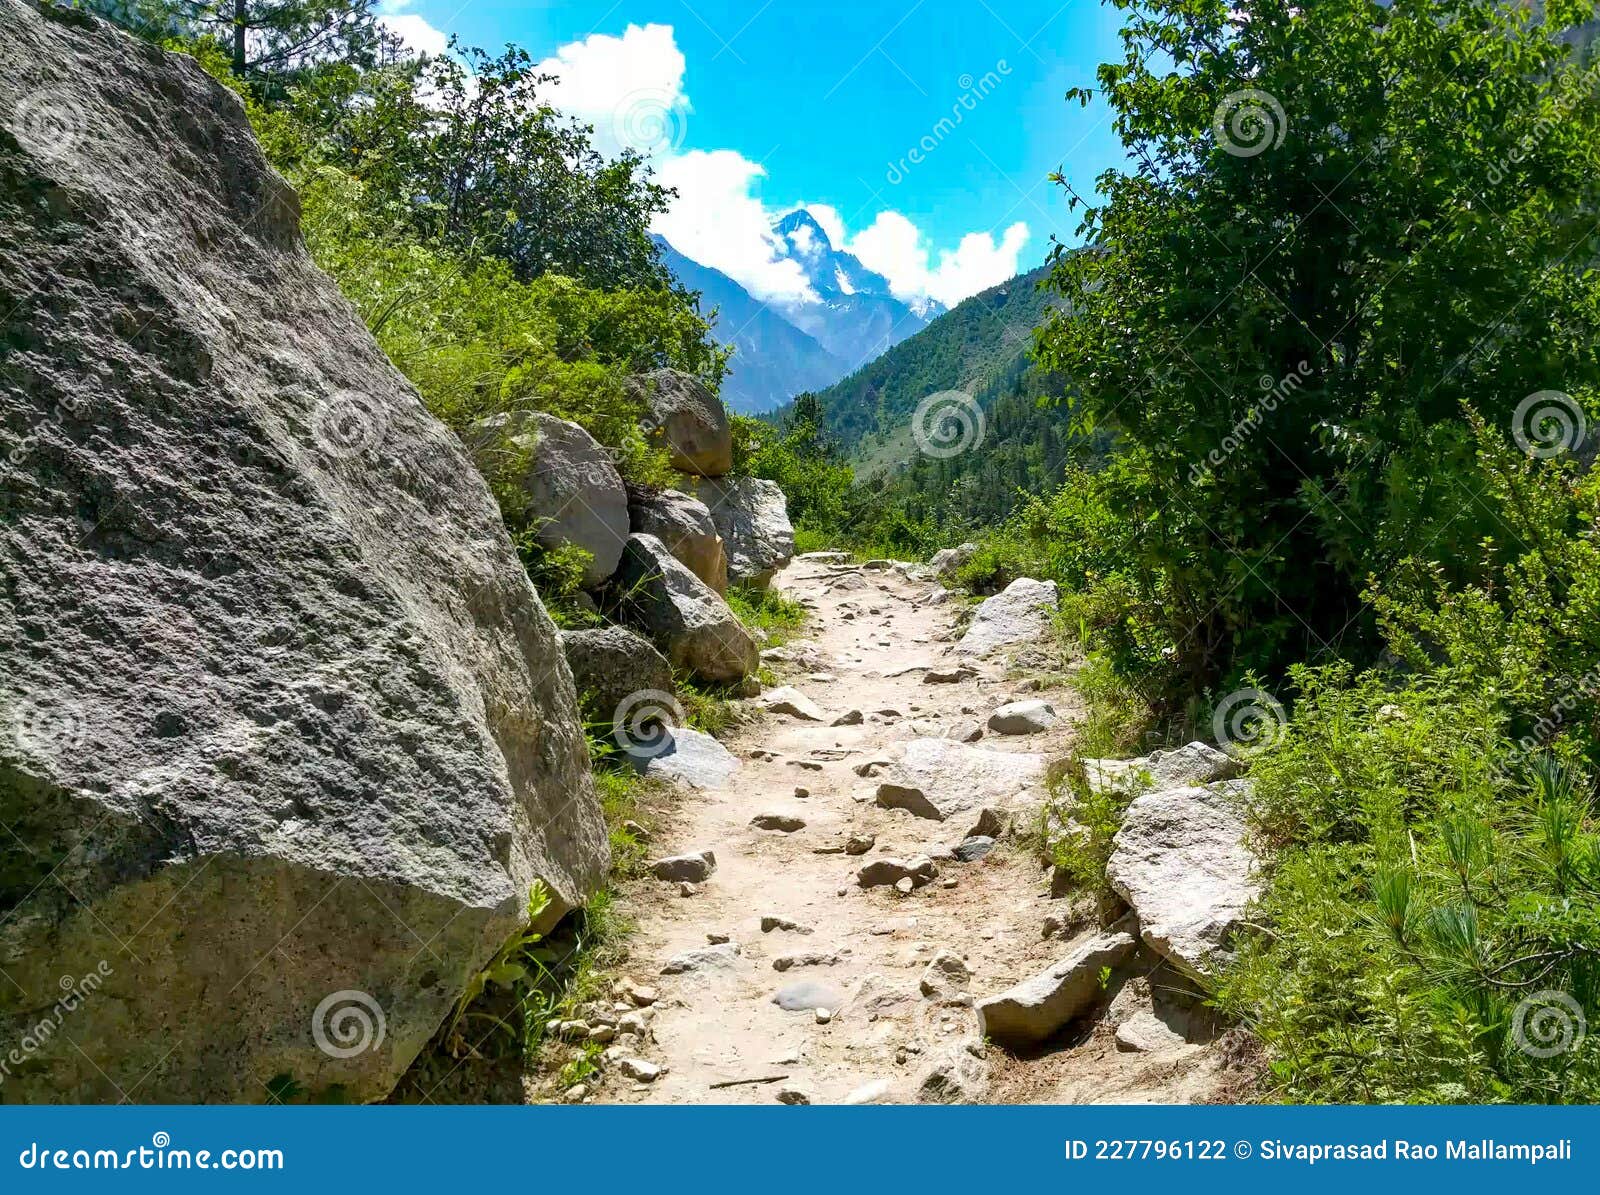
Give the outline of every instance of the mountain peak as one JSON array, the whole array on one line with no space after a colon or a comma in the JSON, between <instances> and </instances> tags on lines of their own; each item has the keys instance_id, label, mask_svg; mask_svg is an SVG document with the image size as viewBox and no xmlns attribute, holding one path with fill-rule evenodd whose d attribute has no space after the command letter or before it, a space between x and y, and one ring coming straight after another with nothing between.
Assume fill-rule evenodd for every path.
<instances>
[{"instance_id":1,"label":"mountain peak","mask_svg":"<svg viewBox=\"0 0 1600 1195\"><path fill-rule=\"evenodd\" d=\"M786 241L791 251L806 259L820 258L834 254L834 248L825 230L806 208L801 207L785 214L773 226L773 230Z\"/></svg>"}]
</instances>

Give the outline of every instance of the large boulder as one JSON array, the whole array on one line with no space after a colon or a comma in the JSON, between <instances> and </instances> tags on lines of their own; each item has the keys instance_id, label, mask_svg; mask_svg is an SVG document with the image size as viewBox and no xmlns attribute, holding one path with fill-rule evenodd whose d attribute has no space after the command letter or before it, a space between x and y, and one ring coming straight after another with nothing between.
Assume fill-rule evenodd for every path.
<instances>
[{"instance_id":1,"label":"large boulder","mask_svg":"<svg viewBox=\"0 0 1600 1195\"><path fill-rule=\"evenodd\" d=\"M1135 798L1124 813L1106 869L1107 880L1137 914L1145 943L1183 970L1202 979L1226 958L1230 940L1259 891L1256 875L1259 861L1246 842L1246 828L1235 783L1227 782L1210 787L1187 787L1147 793Z\"/></svg>"},{"instance_id":2,"label":"large boulder","mask_svg":"<svg viewBox=\"0 0 1600 1195\"><path fill-rule=\"evenodd\" d=\"M1102 971L1115 971L1125 966L1135 955L1138 942L1126 932L1108 932L1086 940L1060 961L1002 993L977 1001L977 1009L985 1037L1007 1048L1028 1047L1047 1040L1072 1021L1094 1008L1103 997Z\"/></svg>"},{"instance_id":3,"label":"large boulder","mask_svg":"<svg viewBox=\"0 0 1600 1195\"><path fill-rule=\"evenodd\" d=\"M759 665L759 649L752 637L721 596L707 586L674 557L656 536L636 534L630 536L612 581L610 599L620 619L642 630L676 664L711 682L733 682L753 673Z\"/></svg>"},{"instance_id":4,"label":"large boulder","mask_svg":"<svg viewBox=\"0 0 1600 1195\"><path fill-rule=\"evenodd\" d=\"M777 484L769 480L745 477L703 479L697 483L697 491L723 539L727 555L729 580L752 585L765 585L777 570L787 564L794 554L794 533L787 514L786 498Z\"/></svg>"},{"instance_id":5,"label":"large boulder","mask_svg":"<svg viewBox=\"0 0 1600 1195\"><path fill-rule=\"evenodd\" d=\"M883 808L904 808L917 816L941 821L985 806L1004 810L1028 803L1037 795L1042 801L1046 759L1042 754L991 750L943 738L919 738L907 742L903 755L886 771L876 793L876 803Z\"/></svg>"},{"instance_id":6,"label":"large boulder","mask_svg":"<svg viewBox=\"0 0 1600 1195\"><path fill-rule=\"evenodd\" d=\"M725 592L728 581L728 564L723 541L706 505L690 495L673 490L654 491L636 487L628 487L628 508L631 531L657 536L672 554L702 581L719 593Z\"/></svg>"},{"instance_id":7,"label":"large boulder","mask_svg":"<svg viewBox=\"0 0 1600 1195\"><path fill-rule=\"evenodd\" d=\"M665 368L648 372L632 380L632 385L648 406L646 431L666 449L673 467L683 472L704 477L719 477L731 471L733 460L731 427L722 402L696 379L680 371Z\"/></svg>"},{"instance_id":8,"label":"large boulder","mask_svg":"<svg viewBox=\"0 0 1600 1195\"><path fill-rule=\"evenodd\" d=\"M492 416L476 424L469 442L481 470L489 477L503 477L522 500L521 510L510 512L514 520L527 523L540 543L549 549L572 545L591 555L583 570L582 585L587 590L601 585L614 571L630 528L627 492L610 455L583 427L543 412L519 412Z\"/></svg>"},{"instance_id":9,"label":"large boulder","mask_svg":"<svg viewBox=\"0 0 1600 1195\"><path fill-rule=\"evenodd\" d=\"M655 716L671 722L681 721L681 713L674 709L674 679L670 663L647 639L622 626L603 627L561 631L561 644L581 701L586 704L589 714L618 735L629 735L647 719Z\"/></svg>"},{"instance_id":10,"label":"large boulder","mask_svg":"<svg viewBox=\"0 0 1600 1195\"><path fill-rule=\"evenodd\" d=\"M725 788L740 767L739 760L712 736L686 727L672 727L661 725L657 734L637 737L627 749L635 768L642 775L695 789L718 790Z\"/></svg>"},{"instance_id":11,"label":"large boulder","mask_svg":"<svg viewBox=\"0 0 1600 1195\"><path fill-rule=\"evenodd\" d=\"M607 873L607 841L558 637L515 555L492 497L457 439L432 418L301 243L296 195L265 163L237 98L186 56L166 53L76 12L0 0L0 293L5 294L7 354L0 368L0 808L0 1056L27 1049L5 1076L5 1099L21 1102L262 1102L286 1078L312 1098L376 1099L389 1092L493 953L523 926L536 881L553 893L550 917L584 899ZM71 983L77 995L64 1033L35 1033Z\"/></svg>"},{"instance_id":12,"label":"large boulder","mask_svg":"<svg viewBox=\"0 0 1600 1195\"><path fill-rule=\"evenodd\" d=\"M1057 588L1054 582L1019 577L1000 593L990 597L980 604L971 623L956 649L960 654L984 656L998 649L1025 644L1035 644L1045 640L1057 602Z\"/></svg>"}]
</instances>

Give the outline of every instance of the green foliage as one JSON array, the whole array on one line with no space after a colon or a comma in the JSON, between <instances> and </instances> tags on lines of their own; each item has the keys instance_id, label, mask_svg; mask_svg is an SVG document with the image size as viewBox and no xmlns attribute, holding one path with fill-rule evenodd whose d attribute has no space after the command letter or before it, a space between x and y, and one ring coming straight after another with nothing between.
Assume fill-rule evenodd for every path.
<instances>
[{"instance_id":1,"label":"green foliage","mask_svg":"<svg viewBox=\"0 0 1600 1195\"><path fill-rule=\"evenodd\" d=\"M1274 1093L1292 1100L1447 1102L1592 1102L1600 1093L1600 1058L1579 1024L1600 1009L1600 844L1592 805L1593 779L1547 754L1523 758L1506 737L1508 719L1491 696L1467 694L1443 676L1401 686L1341 666L1295 672L1301 695L1294 721L1278 749L1256 763L1252 819L1262 843L1279 849L1258 919L1270 928L1249 938L1219 987L1220 1007L1248 1022L1269 1048Z\"/></svg>"},{"instance_id":2,"label":"green foliage","mask_svg":"<svg viewBox=\"0 0 1600 1195\"><path fill-rule=\"evenodd\" d=\"M1554 32L1592 9L1552 3L1547 27L1523 23L1521 9L1466 0L1411 0L1380 8L1367 1L1116 0L1127 14L1124 60L1101 67L1098 82L1135 168L1104 173L1080 230L1094 251L1058 255L1052 283L1066 301L1040 334L1040 364L1074 381L1067 403L1079 429L1113 428L1121 452L1098 489L1111 516L1138 535L1119 572L1140 623L1121 650L1171 670L1180 697L1253 667L1270 674L1319 653L1372 654L1377 632L1360 595L1366 578L1412 556L1440 561L1449 581L1481 581L1477 544L1495 525L1480 505L1463 407L1508 430L1524 397L1554 387L1586 403L1600 381L1600 288L1590 267L1600 246L1600 111L1593 76L1569 61ZM1236 152L1253 112L1267 141L1253 155ZM1226 118L1243 103L1245 130Z\"/></svg>"},{"instance_id":3,"label":"green foliage","mask_svg":"<svg viewBox=\"0 0 1600 1195\"><path fill-rule=\"evenodd\" d=\"M967 299L919 332L820 394L811 397L819 401L827 432L852 455L870 456L873 444L895 439L904 446L913 412L921 401L937 391L959 389L989 398L989 387L1004 387L1024 373L1033 330L1051 303L1051 295L1040 286L1049 270L1043 266Z\"/></svg>"},{"instance_id":4,"label":"green foliage","mask_svg":"<svg viewBox=\"0 0 1600 1195\"><path fill-rule=\"evenodd\" d=\"M732 585L725 595L729 605L746 626L765 635L767 646L778 646L803 625L808 615L805 607L795 600L787 598L770 588Z\"/></svg>"}]
</instances>

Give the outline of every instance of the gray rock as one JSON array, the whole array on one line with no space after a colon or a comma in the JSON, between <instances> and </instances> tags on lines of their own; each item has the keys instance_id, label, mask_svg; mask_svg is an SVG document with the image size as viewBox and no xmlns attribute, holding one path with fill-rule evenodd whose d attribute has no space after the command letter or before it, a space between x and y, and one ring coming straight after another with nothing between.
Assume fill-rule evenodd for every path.
<instances>
[{"instance_id":1,"label":"gray rock","mask_svg":"<svg viewBox=\"0 0 1600 1195\"><path fill-rule=\"evenodd\" d=\"M1051 728L1059 719L1053 707L1047 702L1036 699L1008 703L996 709L988 719L988 728L997 733L1007 735L1024 735L1040 733Z\"/></svg>"},{"instance_id":2,"label":"gray rock","mask_svg":"<svg viewBox=\"0 0 1600 1195\"><path fill-rule=\"evenodd\" d=\"M738 943L727 942L682 952L668 959L661 969L661 974L667 976L680 974L730 970L737 966L742 950Z\"/></svg>"},{"instance_id":3,"label":"gray rock","mask_svg":"<svg viewBox=\"0 0 1600 1195\"><path fill-rule=\"evenodd\" d=\"M763 479L743 477L702 479L697 485L698 496L707 507L723 540L728 559L728 574L731 581L754 585L765 585L774 573L792 558L794 547L794 533L788 517L785 497L776 483Z\"/></svg>"},{"instance_id":4,"label":"gray rock","mask_svg":"<svg viewBox=\"0 0 1600 1195\"><path fill-rule=\"evenodd\" d=\"M1002 648L1045 641L1057 603L1057 588L1054 582L1019 578L1000 593L985 600L978 608L970 625L956 648L959 653L969 655L985 655Z\"/></svg>"},{"instance_id":5,"label":"gray rock","mask_svg":"<svg viewBox=\"0 0 1600 1195\"><path fill-rule=\"evenodd\" d=\"M668 857L656 861L650 865L652 874L659 880L670 882L681 882L702 883L716 871L716 861L713 851L708 850Z\"/></svg>"},{"instance_id":6,"label":"gray rock","mask_svg":"<svg viewBox=\"0 0 1600 1195\"><path fill-rule=\"evenodd\" d=\"M806 823L801 817L777 813L763 813L752 818L750 824L756 829L790 833L803 829Z\"/></svg>"},{"instance_id":7,"label":"gray rock","mask_svg":"<svg viewBox=\"0 0 1600 1195\"><path fill-rule=\"evenodd\" d=\"M921 817L941 820L985 806L1003 806L1016 801L1023 794L1043 787L1045 759L1041 754L996 751L937 738L921 738L908 741L903 757L888 770L877 789L876 804L886 808L904 808Z\"/></svg>"},{"instance_id":8,"label":"gray rock","mask_svg":"<svg viewBox=\"0 0 1600 1195\"><path fill-rule=\"evenodd\" d=\"M971 863L982 860L996 846L996 839L986 836L972 836L965 839L951 850L952 855L958 862Z\"/></svg>"},{"instance_id":9,"label":"gray rock","mask_svg":"<svg viewBox=\"0 0 1600 1195\"><path fill-rule=\"evenodd\" d=\"M802 978L787 983L773 996L773 1002L786 1011L812 1011L818 1009L836 1010L843 1005L845 997L841 989L825 981L812 978Z\"/></svg>"},{"instance_id":10,"label":"gray rock","mask_svg":"<svg viewBox=\"0 0 1600 1195\"><path fill-rule=\"evenodd\" d=\"M923 679L926 684L951 684L964 682L976 676L976 671L965 665L958 665L946 667L932 667L927 669Z\"/></svg>"},{"instance_id":11,"label":"gray rock","mask_svg":"<svg viewBox=\"0 0 1600 1195\"><path fill-rule=\"evenodd\" d=\"M673 467L683 472L704 477L720 477L733 467L731 425L721 401L694 377L673 369L656 369L631 380L632 389L643 398L649 409L645 430L666 449Z\"/></svg>"},{"instance_id":12,"label":"gray rock","mask_svg":"<svg viewBox=\"0 0 1600 1195\"><path fill-rule=\"evenodd\" d=\"M978 544L967 542L953 548L941 549L930 558L929 565L935 576L942 580L948 578L971 560L978 550Z\"/></svg>"},{"instance_id":13,"label":"gray rock","mask_svg":"<svg viewBox=\"0 0 1600 1195\"><path fill-rule=\"evenodd\" d=\"M823 711L809 698L792 686L781 686L770 690L761 697L761 704L771 712L783 714L803 720L820 722L826 720Z\"/></svg>"},{"instance_id":14,"label":"gray rock","mask_svg":"<svg viewBox=\"0 0 1600 1195\"><path fill-rule=\"evenodd\" d=\"M655 535L673 556L708 586L720 594L726 590L728 580L727 561L723 541L705 505L690 495L674 490L650 490L628 486L628 509L631 532Z\"/></svg>"},{"instance_id":15,"label":"gray rock","mask_svg":"<svg viewBox=\"0 0 1600 1195\"><path fill-rule=\"evenodd\" d=\"M1228 792L1198 786L1146 793L1135 798L1125 812L1106 869L1107 881L1137 914L1145 942L1189 974L1203 978L1227 955L1229 940L1260 891L1255 876L1259 862L1245 841L1246 826L1234 795Z\"/></svg>"},{"instance_id":16,"label":"gray rock","mask_svg":"<svg viewBox=\"0 0 1600 1195\"><path fill-rule=\"evenodd\" d=\"M1185 1038L1171 1028L1152 1011L1141 1010L1119 1024L1115 1032L1116 1049L1125 1052L1152 1053L1181 1048L1187 1044Z\"/></svg>"},{"instance_id":17,"label":"gray rock","mask_svg":"<svg viewBox=\"0 0 1600 1195\"><path fill-rule=\"evenodd\" d=\"M640 1059L628 1057L620 1060L617 1064L619 1072L625 1077L643 1083L652 1083L659 1077L662 1071L659 1065Z\"/></svg>"},{"instance_id":18,"label":"gray rock","mask_svg":"<svg viewBox=\"0 0 1600 1195\"><path fill-rule=\"evenodd\" d=\"M645 638L619 625L566 631L560 633L562 650L572 673L580 701L602 728L629 741L641 735L650 736L650 726L659 721L675 723L681 719L673 706L674 683L671 665Z\"/></svg>"},{"instance_id":19,"label":"gray rock","mask_svg":"<svg viewBox=\"0 0 1600 1195\"><path fill-rule=\"evenodd\" d=\"M797 967L816 966L834 966L839 964L840 956L837 952L827 951L806 951L779 956L773 960L773 968L781 972L790 970Z\"/></svg>"},{"instance_id":20,"label":"gray rock","mask_svg":"<svg viewBox=\"0 0 1600 1195\"><path fill-rule=\"evenodd\" d=\"M759 652L754 640L723 598L680 563L654 535L630 535L611 583L611 599L621 620L647 634L673 664L686 669L711 682L733 682L753 673L759 665Z\"/></svg>"},{"instance_id":21,"label":"gray rock","mask_svg":"<svg viewBox=\"0 0 1600 1195\"><path fill-rule=\"evenodd\" d=\"M985 1036L1008 1048L1032 1045L1045 1040L1094 1007L1103 995L1099 976L1104 967L1114 971L1133 958L1138 944L1129 933L1104 933L1085 942L1064 959L1031 978L998 995L980 1000L977 1007Z\"/></svg>"},{"instance_id":22,"label":"gray rock","mask_svg":"<svg viewBox=\"0 0 1600 1195\"><path fill-rule=\"evenodd\" d=\"M897 884L903 879L908 880L915 886L919 887L937 877L937 869L932 860L924 856L907 861L887 857L875 860L862 866L857 873L857 884L862 888Z\"/></svg>"},{"instance_id":23,"label":"gray rock","mask_svg":"<svg viewBox=\"0 0 1600 1195\"><path fill-rule=\"evenodd\" d=\"M975 720L965 719L952 724L945 733L945 737L957 742L966 743L972 743L983 739L984 730Z\"/></svg>"},{"instance_id":24,"label":"gray rock","mask_svg":"<svg viewBox=\"0 0 1600 1195\"><path fill-rule=\"evenodd\" d=\"M781 916L775 915L764 915L760 921L760 929L764 933L776 930L806 935L813 933L813 928Z\"/></svg>"},{"instance_id":25,"label":"gray rock","mask_svg":"<svg viewBox=\"0 0 1600 1195\"><path fill-rule=\"evenodd\" d=\"M713 737L690 728L661 726L653 739L636 739L629 750L630 759L636 771L648 777L701 790L723 790L741 766L738 759Z\"/></svg>"},{"instance_id":26,"label":"gray rock","mask_svg":"<svg viewBox=\"0 0 1600 1195\"><path fill-rule=\"evenodd\" d=\"M314 1097L337 1086L352 1101L382 1100L451 1010L467 981L522 924L535 880L553 892L548 922L602 884L609 859L570 680L555 632L512 548L493 498L458 440L430 415L302 244L296 197L260 154L238 98L185 56L166 53L77 13L2 0L0 17L0 268L6 360L0 371L0 786L7 825L0 949L0 1041L12 1047L63 997L62 977L97 975L97 988L5 1083L6 1102L249 1102L268 1098L262 1080L288 1072Z\"/></svg>"},{"instance_id":27,"label":"gray rock","mask_svg":"<svg viewBox=\"0 0 1600 1195\"><path fill-rule=\"evenodd\" d=\"M495 415L476 424L468 441L485 476L502 480L523 500L521 510L507 512L514 522L526 523L540 543L550 548L572 545L589 553L592 558L584 567L582 583L586 589L600 585L613 573L629 531L628 497L611 456L583 427L540 411Z\"/></svg>"},{"instance_id":28,"label":"gray rock","mask_svg":"<svg viewBox=\"0 0 1600 1195\"><path fill-rule=\"evenodd\" d=\"M1200 786L1232 778L1241 771L1241 763L1218 749L1197 741L1178 748L1153 752L1146 756L1126 760L1106 759L1089 759L1084 761L1085 777L1092 789L1102 792L1116 791L1135 792L1145 789L1155 791L1191 786Z\"/></svg>"},{"instance_id":29,"label":"gray rock","mask_svg":"<svg viewBox=\"0 0 1600 1195\"><path fill-rule=\"evenodd\" d=\"M864 720L864 713L859 709L851 709L836 717L830 725L838 727L861 725Z\"/></svg>"},{"instance_id":30,"label":"gray rock","mask_svg":"<svg viewBox=\"0 0 1600 1195\"><path fill-rule=\"evenodd\" d=\"M983 1056L981 1042L956 1042L940 1048L919 1074L916 1081L918 1103L951 1105L981 1103L987 1098L989 1082L987 1061Z\"/></svg>"},{"instance_id":31,"label":"gray rock","mask_svg":"<svg viewBox=\"0 0 1600 1195\"><path fill-rule=\"evenodd\" d=\"M942 949L937 952L924 971L919 984L920 990L924 996L935 999L946 999L958 996L966 992L971 981L971 971L960 956L949 950Z\"/></svg>"},{"instance_id":32,"label":"gray rock","mask_svg":"<svg viewBox=\"0 0 1600 1195\"><path fill-rule=\"evenodd\" d=\"M876 844L876 839L874 835L867 834L863 835L858 834L850 837L845 844L843 850L846 855L853 856L859 856L868 853Z\"/></svg>"}]
</instances>

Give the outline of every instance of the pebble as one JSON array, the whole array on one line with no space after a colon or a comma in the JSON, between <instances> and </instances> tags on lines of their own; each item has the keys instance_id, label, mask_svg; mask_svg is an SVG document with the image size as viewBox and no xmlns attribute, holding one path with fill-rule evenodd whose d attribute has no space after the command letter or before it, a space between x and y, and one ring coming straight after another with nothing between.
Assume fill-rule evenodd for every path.
<instances>
[{"instance_id":1,"label":"pebble","mask_svg":"<svg viewBox=\"0 0 1600 1195\"><path fill-rule=\"evenodd\" d=\"M872 850L876 843L875 835L853 835L845 844L844 851L845 855L857 856L865 854Z\"/></svg>"},{"instance_id":2,"label":"pebble","mask_svg":"<svg viewBox=\"0 0 1600 1195\"><path fill-rule=\"evenodd\" d=\"M862 724L864 720L864 713L859 709L850 709L833 720L832 726L853 726Z\"/></svg>"},{"instance_id":3,"label":"pebble","mask_svg":"<svg viewBox=\"0 0 1600 1195\"><path fill-rule=\"evenodd\" d=\"M830 1023L833 1018L833 1011L824 1007L819 1007L814 1010L814 1015L816 1023L820 1025L825 1025Z\"/></svg>"},{"instance_id":4,"label":"pebble","mask_svg":"<svg viewBox=\"0 0 1600 1195\"><path fill-rule=\"evenodd\" d=\"M805 821L797 816L775 813L762 813L752 818L749 824L756 829L792 833L805 827Z\"/></svg>"},{"instance_id":5,"label":"pebble","mask_svg":"<svg viewBox=\"0 0 1600 1195\"><path fill-rule=\"evenodd\" d=\"M763 933L779 930L807 935L813 932L812 928L781 916L775 915L763 915L760 921L760 928Z\"/></svg>"},{"instance_id":6,"label":"pebble","mask_svg":"<svg viewBox=\"0 0 1600 1195\"><path fill-rule=\"evenodd\" d=\"M618 1069L624 1076L642 1083L650 1083L655 1081L661 1073L661 1068L657 1065L644 1060L629 1057L621 1059L618 1064Z\"/></svg>"},{"instance_id":7,"label":"pebble","mask_svg":"<svg viewBox=\"0 0 1600 1195\"><path fill-rule=\"evenodd\" d=\"M779 1103L792 1106L805 1105L810 1105L811 1101L809 1096L802 1090L790 1087L781 1087L776 1094L776 1098Z\"/></svg>"},{"instance_id":8,"label":"pebble","mask_svg":"<svg viewBox=\"0 0 1600 1195\"><path fill-rule=\"evenodd\" d=\"M596 1025L590 1029L587 1035L587 1040L603 1044L609 1043L616 1037L617 1031L612 1025Z\"/></svg>"},{"instance_id":9,"label":"pebble","mask_svg":"<svg viewBox=\"0 0 1600 1195\"><path fill-rule=\"evenodd\" d=\"M589 1088L585 1085L580 1083L569 1087L563 1094L564 1101L570 1103L581 1103L589 1093Z\"/></svg>"},{"instance_id":10,"label":"pebble","mask_svg":"<svg viewBox=\"0 0 1600 1195\"><path fill-rule=\"evenodd\" d=\"M840 956L835 952L809 951L780 956L773 960L773 968L781 972L797 967L810 966L836 966L840 961Z\"/></svg>"},{"instance_id":11,"label":"pebble","mask_svg":"<svg viewBox=\"0 0 1600 1195\"><path fill-rule=\"evenodd\" d=\"M897 880L894 886L899 893L908 896L914 891L915 885L911 877L907 876Z\"/></svg>"},{"instance_id":12,"label":"pebble","mask_svg":"<svg viewBox=\"0 0 1600 1195\"><path fill-rule=\"evenodd\" d=\"M811 796L811 789L801 786L796 786L794 790L794 797L803 799Z\"/></svg>"},{"instance_id":13,"label":"pebble","mask_svg":"<svg viewBox=\"0 0 1600 1195\"><path fill-rule=\"evenodd\" d=\"M856 1105L877 1103L887 1095L890 1089L890 1082L885 1079L877 1079L862 1085L848 1093L841 1102L846 1105Z\"/></svg>"},{"instance_id":14,"label":"pebble","mask_svg":"<svg viewBox=\"0 0 1600 1195\"><path fill-rule=\"evenodd\" d=\"M708 932L706 936L708 943L712 945L720 945L728 942L732 939L728 933Z\"/></svg>"},{"instance_id":15,"label":"pebble","mask_svg":"<svg viewBox=\"0 0 1600 1195\"><path fill-rule=\"evenodd\" d=\"M640 984L630 978L624 980L619 986L619 992L625 1000L637 1007L647 1007L656 1003L659 999L659 991L654 987L647 985Z\"/></svg>"},{"instance_id":16,"label":"pebble","mask_svg":"<svg viewBox=\"0 0 1600 1195\"><path fill-rule=\"evenodd\" d=\"M692 897L699 891L695 884L686 881L682 881L679 886L679 893L681 897Z\"/></svg>"},{"instance_id":17,"label":"pebble","mask_svg":"<svg viewBox=\"0 0 1600 1195\"><path fill-rule=\"evenodd\" d=\"M637 822L630 819L622 821L622 829L640 843L648 843L652 840L649 832Z\"/></svg>"}]
</instances>

